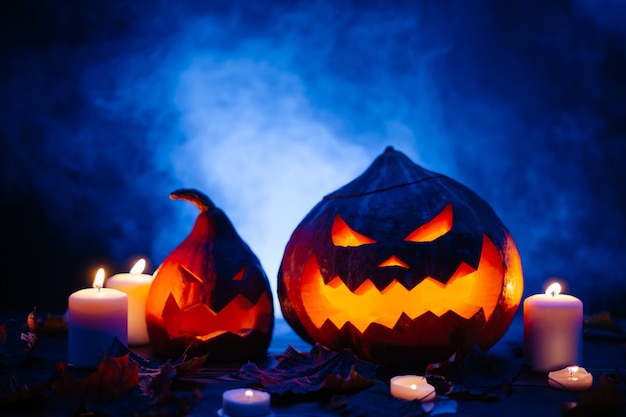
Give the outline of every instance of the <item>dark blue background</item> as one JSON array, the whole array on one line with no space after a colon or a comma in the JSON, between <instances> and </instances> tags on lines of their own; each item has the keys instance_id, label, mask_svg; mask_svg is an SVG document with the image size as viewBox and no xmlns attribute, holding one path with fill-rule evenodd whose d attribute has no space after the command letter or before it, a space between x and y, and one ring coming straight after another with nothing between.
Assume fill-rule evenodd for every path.
<instances>
[{"instance_id":1,"label":"dark blue background","mask_svg":"<svg viewBox=\"0 0 626 417\"><path fill-rule=\"evenodd\" d=\"M427 168L451 176L474 190L492 205L514 236L521 252L526 280L525 296L540 291L549 277L561 277L571 293L583 298L587 314L607 309L626 316L626 272L623 263L626 253L626 174L626 5L612 0L548 1L283 2L257 1L51 1L4 0L0 6L1 263L0 306L4 309L65 309L68 293L88 285L100 264L112 273L127 270L137 256L147 256L152 271L189 230L196 212L184 203L168 201L169 192L180 187L199 187L223 207L262 262L274 286L278 264L291 231L315 203L359 174L389 144Z\"/></svg>"}]
</instances>

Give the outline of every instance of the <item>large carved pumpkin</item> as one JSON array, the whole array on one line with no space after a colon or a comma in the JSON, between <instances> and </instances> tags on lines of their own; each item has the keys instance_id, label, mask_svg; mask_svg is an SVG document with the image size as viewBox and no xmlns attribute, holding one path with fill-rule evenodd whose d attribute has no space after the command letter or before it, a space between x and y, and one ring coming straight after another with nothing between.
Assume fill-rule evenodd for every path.
<instances>
[{"instance_id":1,"label":"large carved pumpkin","mask_svg":"<svg viewBox=\"0 0 626 417\"><path fill-rule=\"evenodd\" d=\"M294 231L286 247L278 275L278 294L284 317L300 336L311 343L316 342L333 349L349 348L364 359L387 365L403 365L441 362L456 354L464 355L476 344L485 351L505 333L519 304L523 288L523 281L520 258L512 237L489 205L468 188L445 176L426 170L410 161L405 155L389 146L361 176L326 197L311 210Z\"/></svg>"},{"instance_id":2,"label":"large carved pumpkin","mask_svg":"<svg viewBox=\"0 0 626 417\"><path fill-rule=\"evenodd\" d=\"M187 354L198 355L209 353L208 360L244 360L263 355L270 344L274 321L272 298L269 283L258 259L238 234L224 212L215 206L209 198L195 190L180 190L171 194L171 199L183 199L194 203L201 211L189 236L169 254L157 270L147 298L146 313L147 328L154 352L175 358L187 350Z\"/></svg>"}]
</instances>

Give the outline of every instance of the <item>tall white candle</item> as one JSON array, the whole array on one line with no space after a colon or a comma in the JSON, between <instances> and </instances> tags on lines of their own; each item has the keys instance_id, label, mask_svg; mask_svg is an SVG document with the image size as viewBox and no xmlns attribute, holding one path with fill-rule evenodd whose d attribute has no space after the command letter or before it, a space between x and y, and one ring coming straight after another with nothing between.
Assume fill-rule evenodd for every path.
<instances>
[{"instance_id":1,"label":"tall white candle","mask_svg":"<svg viewBox=\"0 0 626 417\"><path fill-rule=\"evenodd\" d=\"M128 298L128 345L141 345L149 343L149 337L147 329L145 313L147 296L154 277L150 275L142 273L145 267L145 260L141 259L131 268L130 273L123 273L114 275L106 280L106 287L119 290L127 294Z\"/></svg>"},{"instance_id":2,"label":"tall white candle","mask_svg":"<svg viewBox=\"0 0 626 417\"><path fill-rule=\"evenodd\" d=\"M583 312L583 304L579 299L570 295L560 294L561 287L558 283L554 283L547 288L545 294L532 295L524 300L524 359L535 371L546 372L581 363L582 324Z\"/></svg>"},{"instance_id":3,"label":"tall white candle","mask_svg":"<svg viewBox=\"0 0 626 417\"><path fill-rule=\"evenodd\" d=\"M104 271L101 267L97 273L94 281L93 288L83 289L70 294L68 301L68 362L75 367L86 368L96 368L116 337L124 344L127 345L127 322L128 298L123 292L109 288L102 288L104 277Z\"/></svg>"}]
</instances>

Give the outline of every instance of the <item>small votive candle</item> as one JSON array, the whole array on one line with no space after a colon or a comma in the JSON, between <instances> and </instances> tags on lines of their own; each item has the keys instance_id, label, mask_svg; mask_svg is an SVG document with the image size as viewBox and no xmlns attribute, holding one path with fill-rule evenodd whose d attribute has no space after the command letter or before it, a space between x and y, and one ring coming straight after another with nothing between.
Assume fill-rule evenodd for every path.
<instances>
[{"instance_id":1,"label":"small votive candle","mask_svg":"<svg viewBox=\"0 0 626 417\"><path fill-rule=\"evenodd\" d=\"M593 376L587 372L585 368L577 366L568 366L568 367L548 373L548 383L550 387L563 390L574 391L582 391L587 390L591 387L593 380Z\"/></svg>"},{"instance_id":2,"label":"small votive candle","mask_svg":"<svg viewBox=\"0 0 626 417\"><path fill-rule=\"evenodd\" d=\"M272 415L270 408L270 395L262 391L245 388L228 390L224 392L222 397L223 403L223 408L217 411L219 416L228 417L259 417Z\"/></svg>"},{"instance_id":3,"label":"small votive candle","mask_svg":"<svg viewBox=\"0 0 626 417\"><path fill-rule=\"evenodd\" d=\"M418 400L422 402L429 402L435 400L436 397L435 388L427 382L426 378L422 376L410 375L402 375L391 378L390 383L390 389L392 396L400 399L409 400Z\"/></svg>"}]
</instances>

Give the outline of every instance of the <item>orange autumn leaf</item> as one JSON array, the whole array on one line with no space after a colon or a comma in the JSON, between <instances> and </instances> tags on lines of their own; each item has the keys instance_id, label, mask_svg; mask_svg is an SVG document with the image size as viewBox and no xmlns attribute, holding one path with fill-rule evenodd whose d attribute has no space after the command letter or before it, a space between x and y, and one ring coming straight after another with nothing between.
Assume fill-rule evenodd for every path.
<instances>
[{"instance_id":1,"label":"orange autumn leaf","mask_svg":"<svg viewBox=\"0 0 626 417\"><path fill-rule=\"evenodd\" d=\"M121 398L129 392L139 384L139 378L138 365L130 361L128 355L117 357L111 357L107 355L103 359L96 370L84 378L79 380L68 374L64 363L58 365L56 374L52 382L53 389L58 393L68 398L86 399L100 401L106 401Z\"/></svg>"},{"instance_id":2,"label":"orange autumn leaf","mask_svg":"<svg viewBox=\"0 0 626 417\"><path fill-rule=\"evenodd\" d=\"M82 387L88 397L97 398L120 398L133 388L137 387L139 383L138 365L130 361L128 355L117 357L111 357L107 355L103 359L96 371L84 378L81 382Z\"/></svg>"},{"instance_id":3,"label":"orange autumn leaf","mask_svg":"<svg viewBox=\"0 0 626 417\"><path fill-rule=\"evenodd\" d=\"M27 319L27 326L29 331L34 332L36 331L38 326L37 325L38 320L37 319L36 307L28 314Z\"/></svg>"}]
</instances>

